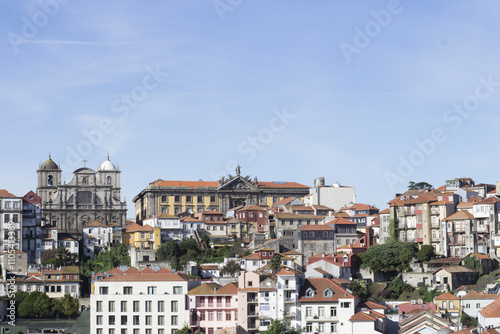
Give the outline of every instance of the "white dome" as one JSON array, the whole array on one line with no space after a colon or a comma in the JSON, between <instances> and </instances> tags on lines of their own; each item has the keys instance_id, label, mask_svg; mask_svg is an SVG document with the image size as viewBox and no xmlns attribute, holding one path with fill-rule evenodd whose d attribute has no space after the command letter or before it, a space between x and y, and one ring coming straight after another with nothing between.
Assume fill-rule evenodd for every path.
<instances>
[{"instance_id":1,"label":"white dome","mask_svg":"<svg viewBox=\"0 0 500 334\"><path fill-rule=\"evenodd\" d=\"M116 169L115 165L109 160L109 155L107 159L107 160L101 164L100 168L99 169L103 171L115 171Z\"/></svg>"}]
</instances>

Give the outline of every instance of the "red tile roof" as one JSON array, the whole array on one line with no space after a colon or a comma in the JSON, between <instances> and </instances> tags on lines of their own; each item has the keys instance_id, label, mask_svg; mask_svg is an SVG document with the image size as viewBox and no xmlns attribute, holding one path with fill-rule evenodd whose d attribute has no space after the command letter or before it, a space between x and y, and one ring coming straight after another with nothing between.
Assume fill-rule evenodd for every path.
<instances>
[{"instance_id":1,"label":"red tile roof","mask_svg":"<svg viewBox=\"0 0 500 334\"><path fill-rule=\"evenodd\" d=\"M125 228L125 232L149 232L154 230L154 228L150 225L148 225L142 226L136 223L132 223L132 224L126 227Z\"/></svg>"},{"instance_id":2,"label":"red tile roof","mask_svg":"<svg viewBox=\"0 0 500 334\"><path fill-rule=\"evenodd\" d=\"M334 228L329 225L304 225L306 226L301 226L298 228L302 231L321 231L330 230L334 230Z\"/></svg>"},{"instance_id":3,"label":"red tile roof","mask_svg":"<svg viewBox=\"0 0 500 334\"><path fill-rule=\"evenodd\" d=\"M123 271L117 268L114 268L107 272L108 275L119 275L123 274Z\"/></svg>"},{"instance_id":4,"label":"red tile roof","mask_svg":"<svg viewBox=\"0 0 500 334\"><path fill-rule=\"evenodd\" d=\"M445 293L435 298L435 300L459 300L460 298L448 292Z\"/></svg>"},{"instance_id":5,"label":"red tile roof","mask_svg":"<svg viewBox=\"0 0 500 334\"><path fill-rule=\"evenodd\" d=\"M218 187L218 183L216 182L204 181L170 181L166 180L159 183L158 186L167 187L188 187L193 189L199 187Z\"/></svg>"},{"instance_id":6,"label":"red tile roof","mask_svg":"<svg viewBox=\"0 0 500 334\"><path fill-rule=\"evenodd\" d=\"M140 274L140 271L134 268L130 268L128 269L123 273L126 274Z\"/></svg>"},{"instance_id":7,"label":"red tile roof","mask_svg":"<svg viewBox=\"0 0 500 334\"><path fill-rule=\"evenodd\" d=\"M348 321L352 321L357 322L358 321L362 322L367 321L371 322L376 321L380 318L386 318L386 316L382 314L372 310L363 310L353 315Z\"/></svg>"},{"instance_id":8,"label":"red tile roof","mask_svg":"<svg viewBox=\"0 0 500 334\"><path fill-rule=\"evenodd\" d=\"M339 301L339 298L356 298L358 297L350 293L343 287L326 278L310 278L305 280L304 284L301 289L300 292L299 302L303 303L314 302L324 302ZM329 287L333 292L333 297L324 297L324 291ZM306 297L306 292L310 287L314 292L314 297Z\"/></svg>"},{"instance_id":9,"label":"red tile roof","mask_svg":"<svg viewBox=\"0 0 500 334\"><path fill-rule=\"evenodd\" d=\"M41 199L36 193L31 190L23 197L23 200L29 203L35 204L39 204L41 203Z\"/></svg>"},{"instance_id":10,"label":"red tile roof","mask_svg":"<svg viewBox=\"0 0 500 334\"><path fill-rule=\"evenodd\" d=\"M166 281L186 281L190 279L190 276L183 274L141 274L135 275L137 274L127 275L117 275L111 276L102 280L101 282L128 282L141 281L146 282L151 281L149 282Z\"/></svg>"},{"instance_id":11,"label":"red tile roof","mask_svg":"<svg viewBox=\"0 0 500 334\"><path fill-rule=\"evenodd\" d=\"M288 197L290 198L285 198L273 204L273 206L283 205L287 204L291 202L295 199L297 198L295 197Z\"/></svg>"},{"instance_id":12,"label":"red tile roof","mask_svg":"<svg viewBox=\"0 0 500 334\"><path fill-rule=\"evenodd\" d=\"M356 223L349 220L345 218L339 217L341 218L336 218L328 223L328 224L345 225L356 225Z\"/></svg>"},{"instance_id":13,"label":"red tile roof","mask_svg":"<svg viewBox=\"0 0 500 334\"><path fill-rule=\"evenodd\" d=\"M488 305L479 312L486 318L500 318L500 298L497 298L497 299Z\"/></svg>"},{"instance_id":14,"label":"red tile roof","mask_svg":"<svg viewBox=\"0 0 500 334\"><path fill-rule=\"evenodd\" d=\"M157 272L152 269L153 268L148 267L140 271L141 274L148 274L155 273Z\"/></svg>"},{"instance_id":15,"label":"red tile roof","mask_svg":"<svg viewBox=\"0 0 500 334\"><path fill-rule=\"evenodd\" d=\"M0 197L17 197L8 191L4 189L0 189Z\"/></svg>"},{"instance_id":16,"label":"red tile roof","mask_svg":"<svg viewBox=\"0 0 500 334\"><path fill-rule=\"evenodd\" d=\"M477 292L473 290L472 290L462 297L461 296L461 300L479 300L490 299L494 300L499 297L495 294L485 294L481 292Z\"/></svg>"},{"instance_id":17,"label":"red tile roof","mask_svg":"<svg viewBox=\"0 0 500 334\"><path fill-rule=\"evenodd\" d=\"M464 220L470 220L474 219L474 217L470 212L463 210L461 210L457 212L442 220L443 221Z\"/></svg>"}]
</instances>

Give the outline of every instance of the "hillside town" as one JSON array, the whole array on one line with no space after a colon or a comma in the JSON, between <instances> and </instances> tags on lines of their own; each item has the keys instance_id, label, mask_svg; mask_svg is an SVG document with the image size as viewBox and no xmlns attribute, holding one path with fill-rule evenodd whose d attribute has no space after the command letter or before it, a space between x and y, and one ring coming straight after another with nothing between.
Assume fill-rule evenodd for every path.
<instances>
[{"instance_id":1,"label":"hillside town","mask_svg":"<svg viewBox=\"0 0 500 334\"><path fill-rule=\"evenodd\" d=\"M29 318L50 319L50 333L76 333L76 322L94 334L154 334L195 333L218 334L289 333L325 334L388 333L500 333L500 184L478 183L471 178L450 178L437 186L415 181L387 200L386 207L378 208L371 204L356 202L356 188L317 177L310 186L294 182L261 181L257 176L244 175L239 165L233 173L214 181L155 180L148 184L133 198L135 212L127 212L127 202L122 198L119 165L107 158L95 170L84 165L74 171L70 182L63 180L61 167L49 156L36 170L38 183L24 194L14 194L7 189L0 189L0 297L0 325L3 329L26 325L26 333L49 333L43 322L29 323ZM71 324L58 322L59 318L73 319Z\"/></svg>"}]
</instances>

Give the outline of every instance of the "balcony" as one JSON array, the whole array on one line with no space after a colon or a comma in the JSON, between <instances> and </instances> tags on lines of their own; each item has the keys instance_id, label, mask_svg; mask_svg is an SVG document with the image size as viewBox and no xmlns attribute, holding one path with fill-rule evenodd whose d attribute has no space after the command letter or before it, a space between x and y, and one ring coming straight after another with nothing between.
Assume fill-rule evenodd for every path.
<instances>
[{"instance_id":1,"label":"balcony","mask_svg":"<svg viewBox=\"0 0 500 334\"><path fill-rule=\"evenodd\" d=\"M259 301L255 298L248 298L247 301L247 303L256 303Z\"/></svg>"},{"instance_id":2,"label":"balcony","mask_svg":"<svg viewBox=\"0 0 500 334\"><path fill-rule=\"evenodd\" d=\"M293 313L287 313L285 314L285 318L295 318L296 316L296 314L292 312Z\"/></svg>"},{"instance_id":3,"label":"balcony","mask_svg":"<svg viewBox=\"0 0 500 334\"><path fill-rule=\"evenodd\" d=\"M250 317L258 317L258 313L254 310L255 311L248 311L248 312L247 316Z\"/></svg>"}]
</instances>

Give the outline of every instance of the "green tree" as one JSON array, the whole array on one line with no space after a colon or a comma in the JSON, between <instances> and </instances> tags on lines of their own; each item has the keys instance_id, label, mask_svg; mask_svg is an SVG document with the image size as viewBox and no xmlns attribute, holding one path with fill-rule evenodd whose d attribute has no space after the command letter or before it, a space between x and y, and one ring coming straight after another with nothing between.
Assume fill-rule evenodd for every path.
<instances>
[{"instance_id":1,"label":"green tree","mask_svg":"<svg viewBox=\"0 0 500 334\"><path fill-rule=\"evenodd\" d=\"M30 294L24 291L17 291L15 294L14 298L16 307L16 311L19 316L19 309L20 305L24 299Z\"/></svg>"},{"instance_id":2,"label":"green tree","mask_svg":"<svg viewBox=\"0 0 500 334\"><path fill-rule=\"evenodd\" d=\"M281 266L281 255L277 254L276 254L271 258L270 265L270 269L271 269L273 273L277 273L280 270Z\"/></svg>"},{"instance_id":3,"label":"green tree","mask_svg":"<svg viewBox=\"0 0 500 334\"><path fill-rule=\"evenodd\" d=\"M189 324L185 324L181 329L176 331L176 334L192 334L192 330L191 329L188 325Z\"/></svg>"},{"instance_id":4,"label":"green tree","mask_svg":"<svg viewBox=\"0 0 500 334\"><path fill-rule=\"evenodd\" d=\"M49 313L51 309L52 303L50 298L46 294L39 291L34 291L27 296L21 303L19 307L19 315L23 317L40 317L45 315Z\"/></svg>"},{"instance_id":5,"label":"green tree","mask_svg":"<svg viewBox=\"0 0 500 334\"><path fill-rule=\"evenodd\" d=\"M418 261L422 262L429 261L435 256L435 250L433 246L431 245L422 245L418 252L417 253L417 257Z\"/></svg>"},{"instance_id":6,"label":"green tree","mask_svg":"<svg viewBox=\"0 0 500 334\"><path fill-rule=\"evenodd\" d=\"M421 182L415 183L414 181L410 181L408 186L408 190L415 190L428 189L432 189L433 187L432 185L426 182Z\"/></svg>"},{"instance_id":7,"label":"green tree","mask_svg":"<svg viewBox=\"0 0 500 334\"><path fill-rule=\"evenodd\" d=\"M468 328L472 328L477 327L478 321L478 319L474 317L471 317L467 314L463 312L460 320L462 325Z\"/></svg>"},{"instance_id":8,"label":"green tree","mask_svg":"<svg viewBox=\"0 0 500 334\"><path fill-rule=\"evenodd\" d=\"M73 315L77 313L79 308L79 301L77 298L73 298L69 293L66 293L63 297L59 299L54 301L54 310L58 312L63 314L69 318Z\"/></svg>"},{"instance_id":9,"label":"green tree","mask_svg":"<svg viewBox=\"0 0 500 334\"><path fill-rule=\"evenodd\" d=\"M389 285L388 287L389 293L390 298L397 299L405 292L409 293L415 290L414 289L411 285L405 284L401 278L402 277L398 277L392 281Z\"/></svg>"},{"instance_id":10,"label":"green tree","mask_svg":"<svg viewBox=\"0 0 500 334\"><path fill-rule=\"evenodd\" d=\"M416 256L417 248L416 243L396 241L389 241L389 242L369 247L366 252L359 254L359 256L362 262L361 267L364 268L368 267L375 272L380 271L399 271L409 268L409 263L412 258Z\"/></svg>"},{"instance_id":11,"label":"green tree","mask_svg":"<svg viewBox=\"0 0 500 334\"><path fill-rule=\"evenodd\" d=\"M272 319L270 325L269 325L267 330L261 332L261 334L298 334L301 332L294 329L290 328L290 326L279 319Z\"/></svg>"},{"instance_id":12,"label":"green tree","mask_svg":"<svg viewBox=\"0 0 500 334\"><path fill-rule=\"evenodd\" d=\"M369 293L368 294L368 289L367 285L365 281L353 280L353 281L349 283L347 287L356 295L362 300L360 301L366 301Z\"/></svg>"},{"instance_id":13,"label":"green tree","mask_svg":"<svg viewBox=\"0 0 500 334\"><path fill-rule=\"evenodd\" d=\"M223 268L222 266L221 273L222 275L226 275L227 274L233 277L237 275L240 272L241 268L238 262L234 261L229 261Z\"/></svg>"},{"instance_id":14,"label":"green tree","mask_svg":"<svg viewBox=\"0 0 500 334\"><path fill-rule=\"evenodd\" d=\"M398 231L396 221L395 219L390 219L389 222L389 237L388 241L391 242L391 241L393 242L398 241Z\"/></svg>"}]
</instances>

